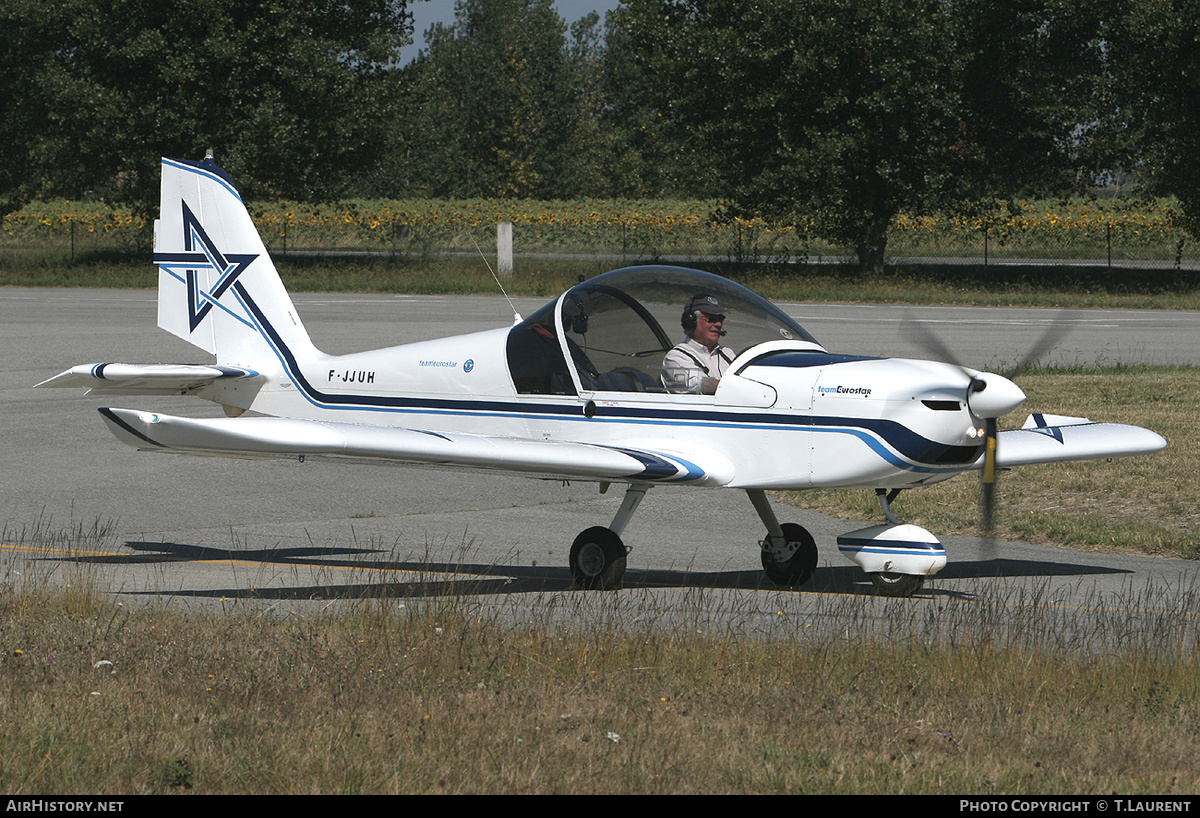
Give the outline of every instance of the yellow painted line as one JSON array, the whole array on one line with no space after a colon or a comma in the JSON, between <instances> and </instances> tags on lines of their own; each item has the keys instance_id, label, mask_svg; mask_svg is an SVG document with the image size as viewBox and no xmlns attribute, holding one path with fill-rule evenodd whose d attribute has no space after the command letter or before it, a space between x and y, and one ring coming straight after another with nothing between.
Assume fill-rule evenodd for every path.
<instances>
[{"instance_id":1,"label":"yellow painted line","mask_svg":"<svg viewBox=\"0 0 1200 818\"><path fill-rule=\"evenodd\" d=\"M28 553L38 553L71 556L76 556L85 554L107 556L122 556L123 554L116 552L107 552L77 549L58 548L54 548L34 546L23 546L8 544L0 544L0 551L8 551Z\"/></svg>"}]
</instances>

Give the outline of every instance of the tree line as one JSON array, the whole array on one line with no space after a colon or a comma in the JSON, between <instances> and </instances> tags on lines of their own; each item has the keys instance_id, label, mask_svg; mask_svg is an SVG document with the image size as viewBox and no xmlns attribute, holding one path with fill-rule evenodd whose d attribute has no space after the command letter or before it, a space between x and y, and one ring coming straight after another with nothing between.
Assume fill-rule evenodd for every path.
<instances>
[{"instance_id":1,"label":"tree line","mask_svg":"<svg viewBox=\"0 0 1200 818\"><path fill-rule=\"evenodd\" d=\"M1015 197L1080 195L1115 175L1133 175L1147 194L1177 196L1189 232L1200 236L1200 0L627 0L602 20L594 13L568 26L548 0L458 0L453 23L429 29L419 58L401 67L395 58L414 33L404 0L280 0L266 5L223 0L113 0L109 2L0 0L0 138L0 210L35 197L91 195L153 213L159 156L199 157L211 147L247 197L316 201L349 196L579 198L709 197L724 202L726 214L814 224L826 239L855 248L864 267L882 267L888 226L899 213L937 213Z\"/></svg>"}]
</instances>

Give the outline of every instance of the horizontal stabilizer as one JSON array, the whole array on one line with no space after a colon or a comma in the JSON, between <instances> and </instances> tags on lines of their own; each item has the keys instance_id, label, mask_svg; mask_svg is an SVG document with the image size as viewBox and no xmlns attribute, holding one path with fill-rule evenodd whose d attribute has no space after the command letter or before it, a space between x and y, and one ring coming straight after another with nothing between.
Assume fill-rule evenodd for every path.
<instances>
[{"instance_id":1,"label":"horizontal stabilizer","mask_svg":"<svg viewBox=\"0 0 1200 818\"><path fill-rule=\"evenodd\" d=\"M147 364L97 363L76 366L36 385L36 387L72 388L86 388L90 393L107 394L141 394L145 395L178 394L203 387L220 379L240 379L254 377L257 373L249 369L223 365Z\"/></svg>"},{"instance_id":2,"label":"horizontal stabilizer","mask_svg":"<svg viewBox=\"0 0 1200 818\"><path fill-rule=\"evenodd\" d=\"M330 457L518 471L537 476L571 479L713 485L719 482L691 460L645 449L597 445L563 441L541 441L331 422L267 417L192 419L134 410L102 408L100 412L111 430L121 442L143 449L189 454L222 455L255 459L270 458Z\"/></svg>"},{"instance_id":3,"label":"horizontal stabilizer","mask_svg":"<svg viewBox=\"0 0 1200 818\"><path fill-rule=\"evenodd\" d=\"M997 444L997 466L1010 467L1046 463L1120 457L1152 453L1162 450L1167 444L1164 438L1152 431L1136 426L1108 423L1094 423L1086 419L1046 415L1033 415L1022 429L999 432ZM979 470L983 465L982 456L972 467Z\"/></svg>"}]
</instances>

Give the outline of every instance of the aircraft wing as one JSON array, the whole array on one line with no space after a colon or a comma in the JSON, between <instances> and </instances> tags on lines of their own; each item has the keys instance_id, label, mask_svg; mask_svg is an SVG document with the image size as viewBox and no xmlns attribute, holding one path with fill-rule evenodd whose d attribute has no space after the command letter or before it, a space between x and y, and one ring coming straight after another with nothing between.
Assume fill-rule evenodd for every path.
<instances>
[{"instance_id":1,"label":"aircraft wing","mask_svg":"<svg viewBox=\"0 0 1200 818\"><path fill-rule=\"evenodd\" d=\"M1097 423L1084 418L1034 414L1029 417L1022 429L999 432L997 443L997 465L1002 468L1043 463L1120 457L1151 453L1163 449L1167 444L1164 438L1152 431L1136 426L1108 423ZM974 465L975 470L983 467L982 456Z\"/></svg>"},{"instance_id":2,"label":"aircraft wing","mask_svg":"<svg viewBox=\"0 0 1200 818\"><path fill-rule=\"evenodd\" d=\"M78 365L36 385L35 387L68 388L82 387L88 390L87 394L175 395L202 387L221 379L237 379L254 377L257 373L249 369L223 365L151 364L98 363Z\"/></svg>"},{"instance_id":3,"label":"aircraft wing","mask_svg":"<svg viewBox=\"0 0 1200 818\"><path fill-rule=\"evenodd\" d=\"M531 476L608 481L669 483L711 486L726 484L733 475L714 452L708 468L698 463L691 452L688 457L642 447L598 445L566 441L546 441L272 417L191 419L135 410L103 408L99 409L112 433L122 442L140 449L198 455L220 455L253 459L325 457L364 459L380 462L413 463L523 472Z\"/></svg>"}]
</instances>

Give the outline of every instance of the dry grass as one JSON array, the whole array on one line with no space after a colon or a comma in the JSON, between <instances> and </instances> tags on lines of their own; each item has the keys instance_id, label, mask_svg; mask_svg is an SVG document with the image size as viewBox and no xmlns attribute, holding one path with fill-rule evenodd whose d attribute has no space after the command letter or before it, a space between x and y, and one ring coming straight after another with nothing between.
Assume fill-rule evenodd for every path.
<instances>
[{"instance_id":1,"label":"dry grass","mask_svg":"<svg viewBox=\"0 0 1200 818\"><path fill-rule=\"evenodd\" d=\"M1200 785L1200 664L1195 649L1195 592L1165 600L1130 597L1131 608L1159 607L1151 622L1108 604L1103 613L1070 611L1027 587L969 603L789 595L771 633L747 638L737 620L717 635L637 624L662 600L617 594L561 594L555 605L587 600L594 625L507 624L464 601L435 600L424 606L365 600L321 615L286 616L247 606L224 612L161 607L132 610L87 589L86 581L72 593L46 588L0 591L0 713L5 751L0 756L0 788L10 794L245 793L1105 793L1191 793ZM1126 637L1150 625L1152 637L1134 642Z\"/></svg>"}]
</instances>

